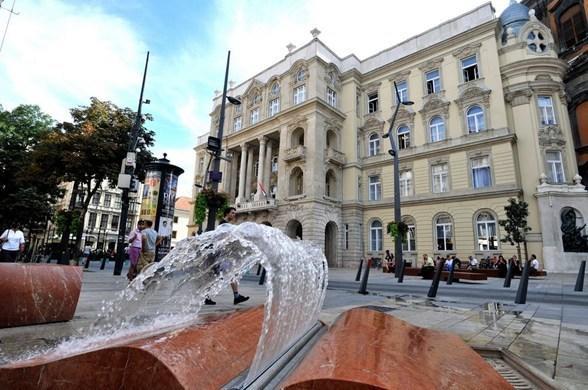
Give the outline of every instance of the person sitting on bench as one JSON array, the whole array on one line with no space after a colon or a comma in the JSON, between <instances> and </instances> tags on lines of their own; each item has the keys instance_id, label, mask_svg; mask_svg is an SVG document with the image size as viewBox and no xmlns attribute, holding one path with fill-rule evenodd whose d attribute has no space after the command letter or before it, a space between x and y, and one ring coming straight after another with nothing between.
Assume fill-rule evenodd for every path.
<instances>
[{"instance_id":1,"label":"person sitting on bench","mask_svg":"<svg viewBox=\"0 0 588 390\"><path fill-rule=\"evenodd\" d=\"M530 266L530 276L534 276L538 275L539 271L540 264L535 254L533 254L531 255Z\"/></svg>"}]
</instances>

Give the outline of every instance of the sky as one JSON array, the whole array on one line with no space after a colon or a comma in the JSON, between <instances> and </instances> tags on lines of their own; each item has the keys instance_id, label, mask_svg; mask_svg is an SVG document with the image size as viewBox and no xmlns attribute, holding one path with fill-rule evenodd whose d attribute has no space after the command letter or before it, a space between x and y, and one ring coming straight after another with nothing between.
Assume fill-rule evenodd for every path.
<instances>
[{"instance_id":1,"label":"sky","mask_svg":"<svg viewBox=\"0 0 588 390\"><path fill-rule=\"evenodd\" d=\"M165 152L172 163L186 170L179 180L178 195L191 196L191 192L197 136L206 134L210 126L209 115L215 90L222 90L227 52L231 49L230 79L239 84L285 57L288 43L301 47L312 39L310 32L315 27L321 31L319 38L341 57L353 54L363 59L486 3L482 0L350 1L346 0L36 0L0 0L0 39L5 30L11 5L20 14L12 16L0 56L0 104L8 111L21 104L35 104L58 121L69 121L69 108L90 104L90 97L108 100L122 107L137 108L146 54L150 50L150 57L144 97L152 102L142 109L155 117L146 126L156 132L156 143L152 150L159 159ZM510 0L493 0L497 17L508 5Z\"/></svg>"}]
</instances>

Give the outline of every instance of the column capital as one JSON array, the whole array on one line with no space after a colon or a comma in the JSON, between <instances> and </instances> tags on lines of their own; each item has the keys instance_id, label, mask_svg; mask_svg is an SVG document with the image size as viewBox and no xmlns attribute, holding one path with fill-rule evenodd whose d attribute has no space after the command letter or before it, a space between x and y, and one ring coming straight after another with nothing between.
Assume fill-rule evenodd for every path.
<instances>
[{"instance_id":1,"label":"column capital","mask_svg":"<svg viewBox=\"0 0 588 390\"><path fill-rule=\"evenodd\" d=\"M247 151L249 146L248 145L246 142L244 142L240 144L240 147L242 151Z\"/></svg>"},{"instance_id":2,"label":"column capital","mask_svg":"<svg viewBox=\"0 0 588 390\"><path fill-rule=\"evenodd\" d=\"M267 137L263 136L261 136L258 138L258 142L259 141L261 145L263 145L268 141Z\"/></svg>"}]
</instances>

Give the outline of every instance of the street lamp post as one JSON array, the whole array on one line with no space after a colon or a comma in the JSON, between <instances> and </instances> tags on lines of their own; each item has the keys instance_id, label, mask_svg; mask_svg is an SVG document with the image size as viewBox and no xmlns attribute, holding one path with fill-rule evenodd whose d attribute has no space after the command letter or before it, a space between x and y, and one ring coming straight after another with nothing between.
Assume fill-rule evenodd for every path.
<instances>
[{"instance_id":1,"label":"street lamp post","mask_svg":"<svg viewBox=\"0 0 588 390\"><path fill-rule=\"evenodd\" d=\"M209 172L209 180L211 183L211 189L215 194L218 190L218 185L222 180L222 174L220 171L220 162L223 157L221 157L225 112L226 100L235 105L239 105L242 103L239 100L233 97L227 96L227 89L230 58L230 51L229 49L227 57L225 76L220 111L218 132L216 137L209 137L207 148L211 151L213 156L212 165L212 171ZM207 224L206 231L211 231L215 229L216 221L216 214L218 209L218 205L212 201L209 205Z\"/></svg>"},{"instance_id":2,"label":"street lamp post","mask_svg":"<svg viewBox=\"0 0 588 390\"><path fill-rule=\"evenodd\" d=\"M149 50L147 53L140 95L136 118L131 130L128 148L127 157L124 161L124 170L119 177L119 183L118 187L122 189L121 202L121 212L118 231L116 255L116 260L113 275L121 275L124 262L124 253L126 230L128 216L130 183L132 182L132 177L134 173L135 155L135 150L137 146L138 139L143 120L141 111L143 103L149 104L149 100L143 101L143 95L149 59Z\"/></svg>"},{"instance_id":3,"label":"street lamp post","mask_svg":"<svg viewBox=\"0 0 588 390\"><path fill-rule=\"evenodd\" d=\"M409 106L415 103L411 101L402 101L395 81L394 86L397 99L397 104L391 120L388 132L384 136L384 138L389 138L391 146L390 154L394 159L394 218L397 225L401 222L400 191L399 158L397 145L393 133L393 129L397 114L401 105ZM395 275L398 279L398 282L402 283L404 271L404 264L402 252L402 243L398 236L395 239L395 258L396 260Z\"/></svg>"}]
</instances>

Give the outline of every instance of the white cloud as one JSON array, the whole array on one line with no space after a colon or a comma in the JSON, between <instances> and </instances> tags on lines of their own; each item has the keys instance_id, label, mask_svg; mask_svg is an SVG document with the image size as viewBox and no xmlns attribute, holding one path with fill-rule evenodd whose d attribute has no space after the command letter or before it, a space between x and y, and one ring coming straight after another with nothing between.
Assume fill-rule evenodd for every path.
<instances>
[{"instance_id":1,"label":"white cloud","mask_svg":"<svg viewBox=\"0 0 588 390\"><path fill-rule=\"evenodd\" d=\"M185 196L192 197L192 189L195 171L194 172L195 154L192 148L187 145L185 147L173 148L156 145L152 150L155 157L159 159L163 157L163 153L167 153L167 158L171 164L175 165L183 169L184 173L179 178L177 196Z\"/></svg>"}]
</instances>

